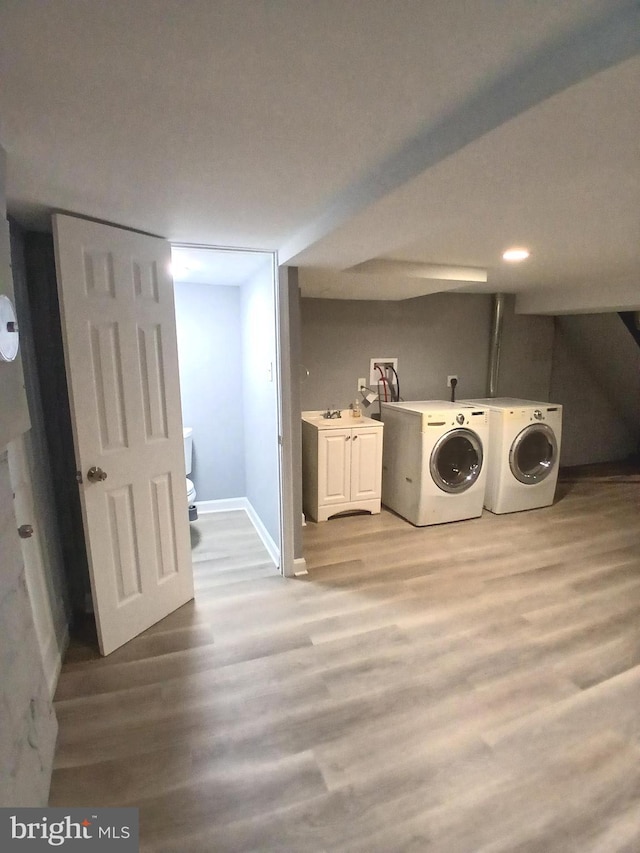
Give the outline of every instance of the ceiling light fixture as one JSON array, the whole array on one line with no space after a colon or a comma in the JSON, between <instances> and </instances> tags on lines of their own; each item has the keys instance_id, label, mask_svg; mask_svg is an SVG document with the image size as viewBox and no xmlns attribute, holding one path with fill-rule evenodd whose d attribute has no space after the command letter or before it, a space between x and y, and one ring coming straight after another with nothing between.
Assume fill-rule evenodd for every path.
<instances>
[{"instance_id":1,"label":"ceiling light fixture","mask_svg":"<svg viewBox=\"0 0 640 853\"><path fill-rule=\"evenodd\" d=\"M530 252L526 249L522 248L513 248L505 251L502 256L505 261L514 262L519 262L525 260L530 256Z\"/></svg>"}]
</instances>

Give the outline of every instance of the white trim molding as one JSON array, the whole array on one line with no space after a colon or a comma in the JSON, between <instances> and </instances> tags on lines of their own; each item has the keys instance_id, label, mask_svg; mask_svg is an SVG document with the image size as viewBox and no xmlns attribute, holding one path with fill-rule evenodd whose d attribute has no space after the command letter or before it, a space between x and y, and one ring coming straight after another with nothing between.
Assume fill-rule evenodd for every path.
<instances>
[{"instance_id":1,"label":"white trim molding","mask_svg":"<svg viewBox=\"0 0 640 853\"><path fill-rule=\"evenodd\" d=\"M307 575L308 573L306 559L303 557L299 558L294 558L294 575L295 577Z\"/></svg>"},{"instance_id":2,"label":"white trim molding","mask_svg":"<svg viewBox=\"0 0 640 853\"><path fill-rule=\"evenodd\" d=\"M245 510L267 550L276 567L280 571L280 550L273 539L252 505L247 498L246 503Z\"/></svg>"},{"instance_id":3,"label":"white trim molding","mask_svg":"<svg viewBox=\"0 0 640 853\"><path fill-rule=\"evenodd\" d=\"M246 497L231 498L203 501L197 501L196 506L199 514L203 514L215 512L219 512L241 510L246 510L248 501Z\"/></svg>"}]
</instances>

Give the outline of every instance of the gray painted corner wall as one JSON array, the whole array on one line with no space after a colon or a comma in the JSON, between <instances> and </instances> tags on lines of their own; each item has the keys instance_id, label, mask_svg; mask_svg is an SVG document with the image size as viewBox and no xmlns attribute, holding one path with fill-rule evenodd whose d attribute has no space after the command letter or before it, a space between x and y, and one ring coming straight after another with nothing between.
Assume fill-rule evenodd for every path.
<instances>
[{"instance_id":1,"label":"gray painted corner wall","mask_svg":"<svg viewBox=\"0 0 640 853\"><path fill-rule=\"evenodd\" d=\"M301 410L346 407L355 397L358 377L368 375L370 358L378 356L398 357L402 396L406 399L448 399L447 374L458 374L457 398L486 396L492 296L448 293L397 302L344 301L303 298L301 302ZM504 322L497 395L555 402L563 405L563 431L561 465L566 466L624 459L638 450L640 439L640 352L617 314L554 317L515 314L515 298L509 295L505 302Z\"/></svg>"},{"instance_id":2,"label":"gray painted corner wall","mask_svg":"<svg viewBox=\"0 0 640 853\"><path fill-rule=\"evenodd\" d=\"M402 301L372 301L330 300L303 298L301 302L301 340L302 356L300 393L302 410L346 407L356 398L358 378L369 376L370 359L377 357L397 357L402 397L406 400L449 399L450 391L446 383L448 374L459 376L457 398L485 396L491 315L491 295L438 294Z\"/></svg>"},{"instance_id":3,"label":"gray painted corner wall","mask_svg":"<svg viewBox=\"0 0 640 853\"><path fill-rule=\"evenodd\" d=\"M268 255L262 268L241 286L243 366L245 460L246 495L276 546L280 549L280 491L276 349L276 314L275 307L276 293L274 277L273 258Z\"/></svg>"},{"instance_id":4,"label":"gray painted corner wall","mask_svg":"<svg viewBox=\"0 0 640 853\"><path fill-rule=\"evenodd\" d=\"M370 359L379 356L397 357L402 397L406 399L449 399L450 391L446 384L447 376L454 373L460 379L456 391L458 399L486 396L493 296L461 293L439 293L413 299L394 302L326 300L303 298L301 302L301 410L348 406L355 398L358 377L368 376ZM543 400L549 398L554 333L553 318L515 314L515 297L509 295L505 301L502 345L498 386L498 395Z\"/></svg>"},{"instance_id":5,"label":"gray painted corner wall","mask_svg":"<svg viewBox=\"0 0 640 853\"><path fill-rule=\"evenodd\" d=\"M554 337L554 326L553 317L547 316L525 315L515 313L515 295L508 295L505 300L505 305L500 364L497 387L497 396L512 397L531 400L548 401L550 395Z\"/></svg>"},{"instance_id":6,"label":"gray painted corner wall","mask_svg":"<svg viewBox=\"0 0 640 853\"><path fill-rule=\"evenodd\" d=\"M640 350L616 313L555 317L555 337L551 392L552 401L563 404L563 439L560 464L567 466L622 460L638 451L640 443Z\"/></svg>"},{"instance_id":7,"label":"gray painted corner wall","mask_svg":"<svg viewBox=\"0 0 640 853\"><path fill-rule=\"evenodd\" d=\"M242 346L242 316L240 287L235 286L183 283L175 282L175 301L183 423L193 428L193 468L191 476L196 488L198 501L243 497L246 493L244 437Z\"/></svg>"}]
</instances>

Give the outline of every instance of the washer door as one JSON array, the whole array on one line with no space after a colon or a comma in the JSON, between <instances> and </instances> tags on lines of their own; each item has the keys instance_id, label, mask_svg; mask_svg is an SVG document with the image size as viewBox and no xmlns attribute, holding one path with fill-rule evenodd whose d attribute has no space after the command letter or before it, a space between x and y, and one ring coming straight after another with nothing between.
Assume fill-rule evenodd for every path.
<instances>
[{"instance_id":1,"label":"washer door","mask_svg":"<svg viewBox=\"0 0 640 853\"><path fill-rule=\"evenodd\" d=\"M455 429L440 437L432 451L430 461L430 472L433 480L440 489L448 493L461 493L470 488L480 475L483 462L483 454L482 443L477 434L467 429Z\"/></svg>"},{"instance_id":2,"label":"washer door","mask_svg":"<svg viewBox=\"0 0 640 853\"><path fill-rule=\"evenodd\" d=\"M531 424L519 433L510 448L509 461L511 472L518 481L524 484L533 484L541 482L552 472L557 456L557 442L553 431L547 424Z\"/></svg>"}]
</instances>

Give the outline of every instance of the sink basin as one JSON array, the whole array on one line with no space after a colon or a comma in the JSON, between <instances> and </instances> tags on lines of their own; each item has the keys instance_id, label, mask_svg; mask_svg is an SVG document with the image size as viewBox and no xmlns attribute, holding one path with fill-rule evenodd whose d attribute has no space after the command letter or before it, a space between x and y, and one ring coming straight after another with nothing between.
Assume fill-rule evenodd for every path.
<instances>
[{"instance_id":1,"label":"sink basin","mask_svg":"<svg viewBox=\"0 0 640 853\"><path fill-rule=\"evenodd\" d=\"M324 411L312 411L302 412L302 419L318 428L325 429L331 429L350 428L354 426L380 426L381 422L364 416L354 417L351 409L342 409L340 418L324 418Z\"/></svg>"}]
</instances>

